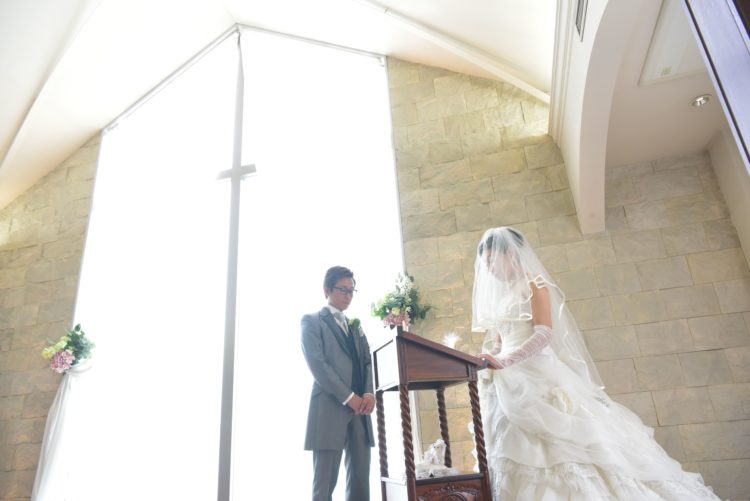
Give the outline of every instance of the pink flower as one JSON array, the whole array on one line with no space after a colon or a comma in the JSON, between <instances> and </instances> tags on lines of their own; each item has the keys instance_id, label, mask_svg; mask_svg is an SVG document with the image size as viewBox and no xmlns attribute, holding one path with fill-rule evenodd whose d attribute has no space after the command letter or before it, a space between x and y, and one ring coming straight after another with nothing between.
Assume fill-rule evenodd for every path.
<instances>
[{"instance_id":1,"label":"pink flower","mask_svg":"<svg viewBox=\"0 0 750 501\"><path fill-rule=\"evenodd\" d=\"M407 312L403 312L398 315L394 315L390 312L383 320L384 326L388 326L392 327L399 326L403 325L407 330L410 325L410 318Z\"/></svg>"},{"instance_id":2,"label":"pink flower","mask_svg":"<svg viewBox=\"0 0 750 501\"><path fill-rule=\"evenodd\" d=\"M75 359L72 352L68 350L63 350L56 353L53 357L50 364L50 368L58 373L62 373L67 371L72 365Z\"/></svg>"},{"instance_id":3,"label":"pink flower","mask_svg":"<svg viewBox=\"0 0 750 501\"><path fill-rule=\"evenodd\" d=\"M410 326L410 318L408 314L409 313L405 313L401 315L403 317L402 320L404 326L407 330Z\"/></svg>"}]
</instances>

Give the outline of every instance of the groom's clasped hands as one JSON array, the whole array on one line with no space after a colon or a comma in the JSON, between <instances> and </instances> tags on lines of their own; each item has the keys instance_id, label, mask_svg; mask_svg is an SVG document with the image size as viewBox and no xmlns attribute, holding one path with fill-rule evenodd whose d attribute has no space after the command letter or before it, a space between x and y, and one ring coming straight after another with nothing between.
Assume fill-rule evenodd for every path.
<instances>
[{"instance_id":1,"label":"groom's clasped hands","mask_svg":"<svg viewBox=\"0 0 750 501\"><path fill-rule=\"evenodd\" d=\"M346 404L354 411L355 415L368 415L372 413L375 407L375 396L370 393L366 393L361 397L355 394Z\"/></svg>"}]
</instances>

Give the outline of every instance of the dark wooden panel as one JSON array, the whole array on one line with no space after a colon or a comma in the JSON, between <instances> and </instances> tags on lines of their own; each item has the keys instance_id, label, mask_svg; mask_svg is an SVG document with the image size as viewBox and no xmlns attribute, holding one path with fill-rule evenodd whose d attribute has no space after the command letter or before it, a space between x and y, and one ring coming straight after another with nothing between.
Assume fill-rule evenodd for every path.
<instances>
[{"instance_id":1,"label":"dark wooden panel","mask_svg":"<svg viewBox=\"0 0 750 501\"><path fill-rule=\"evenodd\" d=\"M491 501L490 499L483 496L482 478L476 479L456 480L456 477L451 477L451 481L441 481L430 483L423 483L417 482L416 492L418 501Z\"/></svg>"},{"instance_id":2,"label":"dark wooden panel","mask_svg":"<svg viewBox=\"0 0 750 501\"><path fill-rule=\"evenodd\" d=\"M423 347L412 344L405 343L405 355L406 379L409 383L413 381L447 380L467 380L469 376L467 365L463 360L453 359L447 357L439 359L435 356L434 352L429 351Z\"/></svg>"}]
</instances>

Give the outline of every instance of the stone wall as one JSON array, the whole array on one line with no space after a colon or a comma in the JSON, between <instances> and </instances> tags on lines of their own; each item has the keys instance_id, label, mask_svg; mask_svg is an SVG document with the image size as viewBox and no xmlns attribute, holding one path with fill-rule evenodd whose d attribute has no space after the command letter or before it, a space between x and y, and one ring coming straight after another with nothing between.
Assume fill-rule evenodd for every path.
<instances>
[{"instance_id":1,"label":"stone wall","mask_svg":"<svg viewBox=\"0 0 750 501\"><path fill-rule=\"evenodd\" d=\"M509 224L523 231L565 293L610 394L655 428L656 439L690 471L700 471L721 497L750 498L750 480L740 472L750 470L750 273L706 154L607 168L607 231L597 235L581 235L561 155L547 133L548 107L510 85L392 59L389 60L389 79L407 271L413 275L426 301L437 307L414 331L438 342L450 331L462 336L458 349L476 353L483 336L470 333L474 250L485 228ZM454 466L468 470L474 465L469 431L468 391L462 386L446 389ZM425 446L440 437L434 393L419 394L422 440Z\"/></svg>"},{"instance_id":2,"label":"stone wall","mask_svg":"<svg viewBox=\"0 0 750 501\"><path fill-rule=\"evenodd\" d=\"M607 168L606 203L608 208L607 225L614 253L606 264L600 257L594 267L599 297L571 301L572 310L585 321L586 339L609 390L615 399L635 410L646 423L654 427L657 440L690 471L699 471L722 498L750 498L750 480L741 472L750 470L750 271L706 153L678 158L666 158L638 164ZM582 280L571 271L559 275L564 288L566 279ZM610 244L607 240L592 237L591 242ZM605 296L609 305L594 304ZM607 316L592 312L608 311Z\"/></svg>"},{"instance_id":3,"label":"stone wall","mask_svg":"<svg viewBox=\"0 0 750 501\"><path fill-rule=\"evenodd\" d=\"M30 497L47 414L58 387L61 376L52 372L40 354L48 339L57 339L71 326L99 147L98 135L30 189L0 211L0 500L26 500Z\"/></svg>"},{"instance_id":4,"label":"stone wall","mask_svg":"<svg viewBox=\"0 0 750 501\"><path fill-rule=\"evenodd\" d=\"M607 232L595 235L580 235L563 162L547 131L547 106L509 85L391 59L389 65L393 121L407 269L436 310L415 329L420 334L439 341L449 331L461 335L460 349L476 352L482 336L469 333L475 247L485 228L510 224L522 230L562 286L612 397L639 413L665 448L689 470L700 471L721 497L750 498L750 407L750 282L748 268L706 155L665 159L634 165L607 168ZM48 338L57 338L71 324L99 144L97 137L0 212L0 500L22 500L30 496L46 414L60 380L38 354ZM472 464L467 391L462 386L447 389L454 464L467 470ZM421 394L420 403L423 440L427 445L440 436L433 395Z\"/></svg>"}]
</instances>

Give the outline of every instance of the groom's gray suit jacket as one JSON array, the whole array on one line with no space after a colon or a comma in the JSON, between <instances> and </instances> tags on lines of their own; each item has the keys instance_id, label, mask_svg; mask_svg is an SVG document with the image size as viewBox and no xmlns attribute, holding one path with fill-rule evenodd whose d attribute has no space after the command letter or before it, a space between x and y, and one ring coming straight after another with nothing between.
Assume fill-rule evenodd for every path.
<instances>
[{"instance_id":1,"label":"groom's gray suit jacket","mask_svg":"<svg viewBox=\"0 0 750 501\"><path fill-rule=\"evenodd\" d=\"M352 392L353 374L353 363L349 351L346 335L336 322L329 309L325 306L320 312L304 315L301 321L301 341L303 353L314 379L310 401L305 442L305 450L325 449L344 450L348 425L353 418L364 419L367 432L369 446L374 446L371 416L356 416L350 406L342 404ZM374 393L370 350L366 337L350 330L349 335L354 336L357 353L364 383L364 393Z\"/></svg>"}]
</instances>

